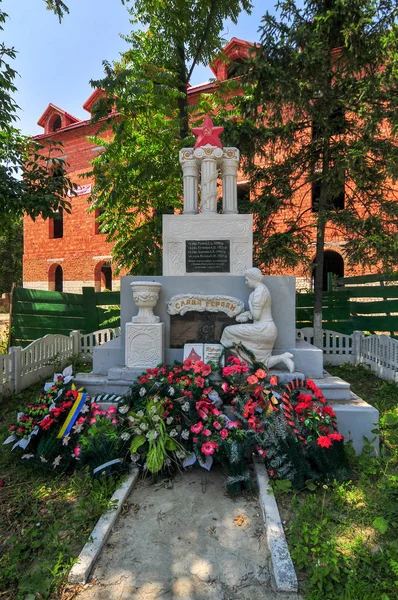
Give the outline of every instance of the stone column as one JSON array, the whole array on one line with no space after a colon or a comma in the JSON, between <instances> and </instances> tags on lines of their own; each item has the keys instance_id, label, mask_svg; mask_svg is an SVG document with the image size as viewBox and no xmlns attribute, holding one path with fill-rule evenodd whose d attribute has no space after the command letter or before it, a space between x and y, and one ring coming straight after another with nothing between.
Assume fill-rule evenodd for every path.
<instances>
[{"instance_id":1,"label":"stone column","mask_svg":"<svg viewBox=\"0 0 398 600\"><path fill-rule=\"evenodd\" d=\"M237 195L237 173L239 166L239 151L235 148L224 148L222 164L223 197L223 214L238 214Z\"/></svg>"},{"instance_id":2,"label":"stone column","mask_svg":"<svg viewBox=\"0 0 398 600\"><path fill-rule=\"evenodd\" d=\"M184 205L184 214L196 214L198 211L198 180L199 170L198 165L194 156L193 149L189 148L183 148L179 154L179 159L183 172Z\"/></svg>"},{"instance_id":3,"label":"stone column","mask_svg":"<svg viewBox=\"0 0 398 600\"><path fill-rule=\"evenodd\" d=\"M218 162L222 157L223 149L214 146L206 145L195 150L194 153L195 156L201 164L201 201L200 205L202 213L217 213L217 188L218 166Z\"/></svg>"}]
</instances>

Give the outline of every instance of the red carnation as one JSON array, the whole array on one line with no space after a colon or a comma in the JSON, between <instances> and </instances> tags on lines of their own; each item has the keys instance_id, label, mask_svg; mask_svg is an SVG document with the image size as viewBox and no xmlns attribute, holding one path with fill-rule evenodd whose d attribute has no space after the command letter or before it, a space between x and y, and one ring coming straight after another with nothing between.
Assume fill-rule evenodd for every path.
<instances>
[{"instance_id":1,"label":"red carnation","mask_svg":"<svg viewBox=\"0 0 398 600\"><path fill-rule=\"evenodd\" d=\"M329 434L328 436L331 440L336 441L340 441L345 437L340 434L336 432Z\"/></svg>"},{"instance_id":2,"label":"red carnation","mask_svg":"<svg viewBox=\"0 0 398 600\"><path fill-rule=\"evenodd\" d=\"M331 445L332 447L332 442L329 438L328 436L320 436L317 440L317 442L319 446L325 448L329 448Z\"/></svg>"}]
</instances>

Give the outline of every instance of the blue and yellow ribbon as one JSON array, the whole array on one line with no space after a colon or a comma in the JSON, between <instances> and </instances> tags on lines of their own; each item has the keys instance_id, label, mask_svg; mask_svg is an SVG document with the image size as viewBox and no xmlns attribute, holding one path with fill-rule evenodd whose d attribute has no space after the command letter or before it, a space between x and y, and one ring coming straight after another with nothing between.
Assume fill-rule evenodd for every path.
<instances>
[{"instance_id":1,"label":"blue and yellow ribbon","mask_svg":"<svg viewBox=\"0 0 398 600\"><path fill-rule=\"evenodd\" d=\"M57 438L61 438L65 436L69 433L75 422L86 400L87 393L79 392L77 397L58 435L57 434Z\"/></svg>"}]
</instances>

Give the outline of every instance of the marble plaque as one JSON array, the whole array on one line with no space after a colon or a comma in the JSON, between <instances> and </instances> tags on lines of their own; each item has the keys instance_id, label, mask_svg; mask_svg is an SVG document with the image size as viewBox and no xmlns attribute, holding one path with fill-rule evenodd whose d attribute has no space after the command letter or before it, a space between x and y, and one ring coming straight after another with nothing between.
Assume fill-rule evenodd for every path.
<instances>
[{"instance_id":1,"label":"marble plaque","mask_svg":"<svg viewBox=\"0 0 398 600\"><path fill-rule=\"evenodd\" d=\"M221 295L184 294L179 294L172 297L167 304L167 312L172 315L178 314L183 315L190 311L196 311L201 312L205 311L214 312L224 312L230 317L236 316L244 311L244 303L237 298L231 296Z\"/></svg>"},{"instance_id":2,"label":"marble plaque","mask_svg":"<svg viewBox=\"0 0 398 600\"><path fill-rule=\"evenodd\" d=\"M204 344L203 362L208 363L212 362L218 364L221 356L223 352L224 348L221 344ZM221 364L224 365L224 359Z\"/></svg>"},{"instance_id":3,"label":"marble plaque","mask_svg":"<svg viewBox=\"0 0 398 600\"><path fill-rule=\"evenodd\" d=\"M189 312L183 315L171 315L170 320L170 348L183 348L185 344L190 343L219 343L224 328L229 325L236 324L235 318L227 316L225 313L219 312L213 313L207 311L203 312Z\"/></svg>"},{"instance_id":4,"label":"marble plaque","mask_svg":"<svg viewBox=\"0 0 398 600\"><path fill-rule=\"evenodd\" d=\"M186 240L186 269L187 273L210 273L208 272L230 273L230 240Z\"/></svg>"}]
</instances>

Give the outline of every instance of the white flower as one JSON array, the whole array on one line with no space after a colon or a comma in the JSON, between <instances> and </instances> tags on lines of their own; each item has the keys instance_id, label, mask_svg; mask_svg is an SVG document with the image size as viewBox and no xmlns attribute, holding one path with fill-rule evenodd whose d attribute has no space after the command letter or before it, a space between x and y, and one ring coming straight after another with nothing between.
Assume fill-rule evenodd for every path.
<instances>
[{"instance_id":1,"label":"white flower","mask_svg":"<svg viewBox=\"0 0 398 600\"><path fill-rule=\"evenodd\" d=\"M54 460L52 464L53 466L53 468L55 468L60 464L62 457L63 456L58 455Z\"/></svg>"},{"instance_id":2,"label":"white flower","mask_svg":"<svg viewBox=\"0 0 398 600\"><path fill-rule=\"evenodd\" d=\"M131 415L128 416L128 421L130 421L132 423L136 422L135 421L134 417Z\"/></svg>"},{"instance_id":3,"label":"white flower","mask_svg":"<svg viewBox=\"0 0 398 600\"><path fill-rule=\"evenodd\" d=\"M47 461L47 460L42 454L40 457L41 462L46 463Z\"/></svg>"},{"instance_id":4,"label":"white flower","mask_svg":"<svg viewBox=\"0 0 398 600\"><path fill-rule=\"evenodd\" d=\"M141 423L140 425L140 429L143 431L147 431L148 427L145 423Z\"/></svg>"},{"instance_id":5,"label":"white flower","mask_svg":"<svg viewBox=\"0 0 398 600\"><path fill-rule=\"evenodd\" d=\"M139 391L139 395L142 397L146 394L146 390L143 386Z\"/></svg>"},{"instance_id":6,"label":"white flower","mask_svg":"<svg viewBox=\"0 0 398 600\"><path fill-rule=\"evenodd\" d=\"M155 422L156 423L160 421L160 416L156 414L156 416L155 414L152 418L153 422Z\"/></svg>"},{"instance_id":7,"label":"white flower","mask_svg":"<svg viewBox=\"0 0 398 600\"><path fill-rule=\"evenodd\" d=\"M170 458L166 458L164 461L164 466L166 466L166 467L171 465L171 460Z\"/></svg>"},{"instance_id":8,"label":"white flower","mask_svg":"<svg viewBox=\"0 0 398 600\"><path fill-rule=\"evenodd\" d=\"M81 413L86 413L90 410L88 405L86 404L85 403L81 409Z\"/></svg>"},{"instance_id":9,"label":"white flower","mask_svg":"<svg viewBox=\"0 0 398 600\"><path fill-rule=\"evenodd\" d=\"M137 412L137 417L142 418L144 416L144 412L141 410Z\"/></svg>"},{"instance_id":10,"label":"white flower","mask_svg":"<svg viewBox=\"0 0 398 600\"><path fill-rule=\"evenodd\" d=\"M124 441L126 441L131 438L130 433L126 432L125 432L121 434L121 439Z\"/></svg>"},{"instance_id":11,"label":"white flower","mask_svg":"<svg viewBox=\"0 0 398 600\"><path fill-rule=\"evenodd\" d=\"M125 414L127 413L129 409L128 405L123 405L118 408L118 410L121 414Z\"/></svg>"},{"instance_id":12,"label":"white flower","mask_svg":"<svg viewBox=\"0 0 398 600\"><path fill-rule=\"evenodd\" d=\"M177 458L182 459L186 457L186 455L185 451L181 450L177 450L176 453Z\"/></svg>"},{"instance_id":13,"label":"white flower","mask_svg":"<svg viewBox=\"0 0 398 600\"><path fill-rule=\"evenodd\" d=\"M62 445L64 445L64 446L68 445L70 438L70 434L68 434L64 436L62 440Z\"/></svg>"},{"instance_id":14,"label":"white flower","mask_svg":"<svg viewBox=\"0 0 398 600\"><path fill-rule=\"evenodd\" d=\"M189 410L190 406L189 402L185 402L182 406L182 410L185 412L187 412Z\"/></svg>"},{"instance_id":15,"label":"white flower","mask_svg":"<svg viewBox=\"0 0 398 600\"><path fill-rule=\"evenodd\" d=\"M173 396L175 392L174 388L172 387L171 386L168 390L168 394L171 396Z\"/></svg>"},{"instance_id":16,"label":"white flower","mask_svg":"<svg viewBox=\"0 0 398 600\"><path fill-rule=\"evenodd\" d=\"M29 459L34 457L34 454L30 453L32 454L25 454L21 456L21 459Z\"/></svg>"},{"instance_id":17,"label":"white flower","mask_svg":"<svg viewBox=\"0 0 398 600\"><path fill-rule=\"evenodd\" d=\"M134 453L129 457L131 457L131 461L134 463L138 462L138 461L140 458L140 454L138 453Z\"/></svg>"},{"instance_id":18,"label":"white flower","mask_svg":"<svg viewBox=\"0 0 398 600\"><path fill-rule=\"evenodd\" d=\"M189 430L183 430L181 434L181 437L186 440L189 438Z\"/></svg>"},{"instance_id":19,"label":"white flower","mask_svg":"<svg viewBox=\"0 0 398 600\"><path fill-rule=\"evenodd\" d=\"M174 420L174 418L173 417L168 417L166 420L166 422L169 426Z\"/></svg>"},{"instance_id":20,"label":"white flower","mask_svg":"<svg viewBox=\"0 0 398 600\"><path fill-rule=\"evenodd\" d=\"M156 395L155 397L154 395L153 401L154 403L158 403L159 399L160 398Z\"/></svg>"},{"instance_id":21,"label":"white flower","mask_svg":"<svg viewBox=\"0 0 398 600\"><path fill-rule=\"evenodd\" d=\"M138 428L134 430L134 434L137 435L141 435L142 431L141 433L141 430Z\"/></svg>"},{"instance_id":22,"label":"white flower","mask_svg":"<svg viewBox=\"0 0 398 600\"><path fill-rule=\"evenodd\" d=\"M178 435L178 431L177 433L176 429L175 429L171 430L171 431L169 435L172 437L176 437Z\"/></svg>"},{"instance_id":23,"label":"white flower","mask_svg":"<svg viewBox=\"0 0 398 600\"><path fill-rule=\"evenodd\" d=\"M150 409L150 413L153 414L157 412L157 408L154 406L153 405Z\"/></svg>"},{"instance_id":24,"label":"white flower","mask_svg":"<svg viewBox=\"0 0 398 600\"><path fill-rule=\"evenodd\" d=\"M71 429L76 433L81 433L84 427L84 423L79 423L81 424L77 424Z\"/></svg>"}]
</instances>

